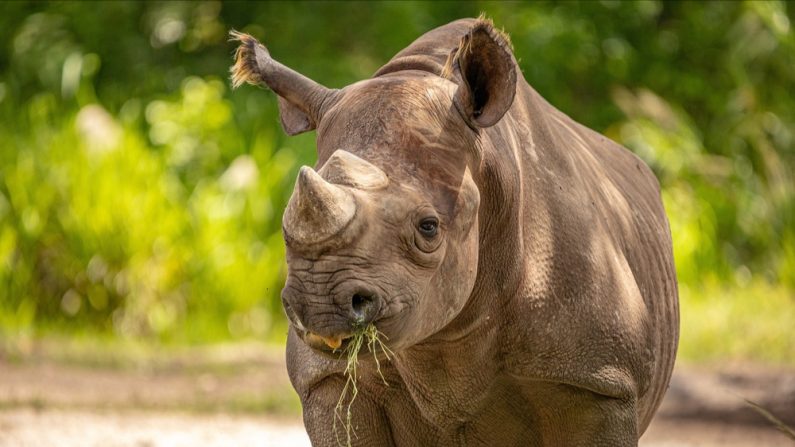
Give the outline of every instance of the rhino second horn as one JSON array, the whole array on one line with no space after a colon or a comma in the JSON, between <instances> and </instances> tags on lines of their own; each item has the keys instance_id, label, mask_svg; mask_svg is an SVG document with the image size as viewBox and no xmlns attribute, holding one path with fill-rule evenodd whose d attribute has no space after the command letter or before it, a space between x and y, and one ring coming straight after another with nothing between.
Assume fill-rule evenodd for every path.
<instances>
[{"instance_id":1,"label":"rhino second horn","mask_svg":"<svg viewBox=\"0 0 795 447\"><path fill-rule=\"evenodd\" d=\"M388 179L384 171L371 163L347 151L341 149L334 152L333 154L319 171L325 179L336 184L342 184L361 189L379 189L387 186Z\"/></svg>"},{"instance_id":2,"label":"rhino second horn","mask_svg":"<svg viewBox=\"0 0 795 447\"><path fill-rule=\"evenodd\" d=\"M304 166L300 170L293 194L284 213L283 222L283 228L288 238L303 245L311 245L325 241L341 231L352 220L356 210L356 203L351 193L337 186L326 181L310 167Z\"/></svg>"}]
</instances>

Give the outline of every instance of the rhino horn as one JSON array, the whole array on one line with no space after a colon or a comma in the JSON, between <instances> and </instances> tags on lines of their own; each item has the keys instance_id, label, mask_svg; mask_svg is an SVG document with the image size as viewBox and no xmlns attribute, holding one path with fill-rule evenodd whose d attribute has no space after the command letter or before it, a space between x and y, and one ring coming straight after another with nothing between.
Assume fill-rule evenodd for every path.
<instances>
[{"instance_id":1,"label":"rhino horn","mask_svg":"<svg viewBox=\"0 0 795 447\"><path fill-rule=\"evenodd\" d=\"M279 106L281 122L286 133L294 135L314 129L327 108L334 102L328 100L336 96L337 90L328 88L285 66L272 58L267 48L253 37L233 30L230 34L232 40L240 42L235 54L235 63L231 70L233 87L237 87L245 83L267 87L279 95Z\"/></svg>"},{"instance_id":2,"label":"rhino horn","mask_svg":"<svg viewBox=\"0 0 795 447\"><path fill-rule=\"evenodd\" d=\"M343 230L353 218L356 210L356 202L350 192L325 180L315 171L311 167L304 166L300 170L293 194L286 208L283 219L283 229L288 241L293 241L303 245L312 245L325 241Z\"/></svg>"},{"instance_id":3,"label":"rhino horn","mask_svg":"<svg viewBox=\"0 0 795 447\"><path fill-rule=\"evenodd\" d=\"M346 185L360 189L380 189L388 185L388 179L384 171L371 163L345 150L337 150L333 154L319 171L325 179L333 183Z\"/></svg>"}]
</instances>

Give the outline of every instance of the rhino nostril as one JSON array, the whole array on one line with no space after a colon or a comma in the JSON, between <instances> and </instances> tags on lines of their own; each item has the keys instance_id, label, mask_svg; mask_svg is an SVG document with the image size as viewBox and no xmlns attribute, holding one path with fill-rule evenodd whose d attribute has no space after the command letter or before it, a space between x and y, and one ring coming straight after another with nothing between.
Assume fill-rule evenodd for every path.
<instances>
[{"instance_id":1,"label":"rhino nostril","mask_svg":"<svg viewBox=\"0 0 795 447\"><path fill-rule=\"evenodd\" d=\"M359 322L364 322L372 318L375 312L375 297L371 295L363 293L357 293L352 296L351 305L355 319Z\"/></svg>"}]
</instances>

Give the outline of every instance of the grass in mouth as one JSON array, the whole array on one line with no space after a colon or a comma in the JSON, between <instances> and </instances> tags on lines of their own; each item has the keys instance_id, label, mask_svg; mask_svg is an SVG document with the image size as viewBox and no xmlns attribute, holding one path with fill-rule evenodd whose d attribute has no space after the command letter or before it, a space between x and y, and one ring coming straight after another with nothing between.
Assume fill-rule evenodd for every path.
<instances>
[{"instance_id":1,"label":"grass in mouth","mask_svg":"<svg viewBox=\"0 0 795 447\"><path fill-rule=\"evenodd\" d=\"M382 342L381 337L387 339L386 335L377 330L374 324L370 323L354 332L352 338L341 354L346 357L347 363L343 373L346 381L334 411L333 429L338 445L350 447L352 439L355 435L352 424L352 406L358 393L357 376L358 354L365 345L373 355L376 365L376 369L384 384L388 385L381 371L380 362L378 358L378 348L382 351L387 360L391 359L392 351ZM338 423L342 424L345 433L343 438L337 430Z\"/></svg>"}]
</instances>

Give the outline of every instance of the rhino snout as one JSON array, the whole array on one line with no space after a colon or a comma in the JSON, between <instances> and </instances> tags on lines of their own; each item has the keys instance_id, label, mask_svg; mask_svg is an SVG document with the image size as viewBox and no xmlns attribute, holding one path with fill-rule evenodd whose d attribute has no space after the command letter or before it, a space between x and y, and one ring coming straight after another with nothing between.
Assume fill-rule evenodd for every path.
<instances>
[{"instance_id":1,"label":"rhino snout","mask_svg":"<svg viewBox=\"0 0 795 447\"><path fill-rule=\"evenodd\" d=\"M288 317L304 340L308 344L313 348L325 350L329 348L335 350L357 330L373 322L378 318L383 301L380 295L369 287L351 287L336 296L329 296L325 299L314 295L304 294L292 289L285 288L282 294L283 305Z\"/></svg>"}]
</instances>

